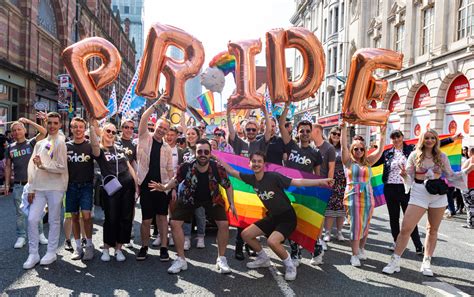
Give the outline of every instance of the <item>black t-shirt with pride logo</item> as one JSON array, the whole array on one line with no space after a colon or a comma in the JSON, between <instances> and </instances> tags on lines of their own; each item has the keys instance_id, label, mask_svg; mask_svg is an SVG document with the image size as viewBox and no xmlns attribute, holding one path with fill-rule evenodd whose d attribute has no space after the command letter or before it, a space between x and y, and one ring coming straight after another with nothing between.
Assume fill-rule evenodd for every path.
<instances>
[{"instance_id":1,"label":"black t-shirt with pride logo","mask_svg":"<svg viewBox=\"0 0 474 297\"><path fill-rule=\"evenodd\" d=\"M284 165L287 167L296 169L310 173L313 173L313 169L317 166L322 164L322 157L319 151L313 147L309 146L305 148L300 147L293 139L286 146L288 153L288 158Z\"/></svg>"},{"instance_id":2,"label":"black t-shirt with pride logo","mask_svg":"<svg viewBox=\"0 0 474 297\"><path fill-rule=\"evenodd\" d=\"M282 174L275 172L265 172L262 180L258 181L257 182L255 174L246 174L240 173L240 178L246 183L252 186L257 195L267 210L269 215L279 215L292 210L291 202L285 193L284 190L290 186L292 179L282 175Z\"/></svg>"},{"instance_id":3,"label":"black t-shirt with pride logo","mask_svg":"<svg viewBox=\"0 0 474 297\"><path fill-rule=\"evenodd\" d=\"M127 163L128 159L125 152L122 148L116 145L109 147L101 147L100 151L100 155L97 159L101 172L101 176L105 177L109 175L117 176L116 165L118 161L118 171L119 175L129 170Z\"/></svg>"},{"instance_id":4,"label":"black t-shirt with pride logo","mask_svg":"<svg viewBox=\"0 0 474 297\"><path fill-rule=\"evenodd\" d=\"M132 161L136 161L136 157L137 153L136 144L130 139L131 140L126 140L121 138L115 143L122 147L130 162Z\"/></svg>"},{"instance_id":5,"label":"black t-shirt with pride logo","mask_svg":"<svg viewBox=\"0 0 474 297\"><path fill-rule=\"evenodd\" d=\"M92 183L94 176L94 165L93 160L92 147L89 141L86 140L79 144L73 142L75 141L70 141L66 143L68 163L69 183Z\"/></svg>"}]
</instances>

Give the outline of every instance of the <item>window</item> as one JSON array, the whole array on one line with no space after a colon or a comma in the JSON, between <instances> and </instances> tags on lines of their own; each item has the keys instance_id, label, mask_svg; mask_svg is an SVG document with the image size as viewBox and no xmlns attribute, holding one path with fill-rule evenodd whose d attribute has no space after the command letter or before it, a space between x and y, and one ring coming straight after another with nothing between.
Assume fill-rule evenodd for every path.
<instances>
[{"instance_id":1,"label":"window","mask_svg":"<svg viewBox=\"0 0 474 297\"><path fill-rule=\"evenodd\" d=\"M317 29L318 27L318 9L319 5L317 6L315 6L312 12L312 26L311 28L313 31Z\"/></svg>"},{"instance_id":2,"label":"window","mask_svg":"<svg viewBox=\"0 0 474 297\"><path fill-rule=\"evenodd\" d=\"M308 13L306 17L306 19L304 27L310 30L311 30L311 13Z\"/></svg>"},{"instance_id":3,"label":"window","mask_svg":"<svg viewBox=\"0 0 474 297\"><path fill-rule=\"evenodd\" d=\"M457 38L458 40L471 35L474 28L474 4L472 0L459 0L458 17L458 21Z\"/></svg>"},{"instance_id":4,"label":"window","mask_svg":"<svg viewBox=\"0 0 474 297\"><path fill-rule=\"evenodd\" d=\"M335 90L333 87L329 92L328 105L328 109L327 107L328 113L330 113L334 112L335 96Z\"/></svg>"},{"instance_id":5,"label":"window","mask_svg":"<svg viewBox=\"0 0 474 297\"><path fill-rule=\"evenodd\" d=\"M118 9L118 6L117 5L113 5L113 12L116 13Z\"/></svg>"},{"instance_id":6,"label":"window","mask_svg":"<svg viewBox=\"0 0 474 297\"><path fill-rule=\"evenodd\" d=\"M332 34L333 32L333 11L331 8L329 15L328 33L328 36Z\"/></svg>"},{"instance_id":7,"label":"window","mask_svg":"<svg viewBox=\"0 0 474 297\"><path fill-rule=\"evenodd\" d=\"M328 54L327 56L329 60L327 66L327 73L330 74L333 72L331 68L332 68L332 49L330 49L328 50Z\"/></svg>"},{"instance_id":8,"label":"window","mask_svg":"<svg viewBox=\"0 0 474 297\"><path fill-rule=\"evenodd\" d=\"M39 9L37 17L37 23L50 34L57 38L57 33L56 18L54 13L54 9L49 0L41 0L39 4Z\"/></svg>"},{"instance_id":9,"label":"window","mask_svg":"<svg viewBox=\"0 0 474 297\"><path fill-rule=\"evenodd\" d=\"M343 1L341 4L341 11L340 24L341 22L340 27L343 28L344 26L344 21L345 5Z\"/></svg>"},{"instance_id":10,"label":"window","mask_svg":"<svg viewBox=\"0 0 474 297\"><path fill-rule=\"evenodd\" d=\"M128 6L124 6L124 12L125 14L129 14L130 12L130 7Z\"/></svg>"},{"instance_id":11,"label":"window","mask_svg":"<svg viewBox=\"0 0 474 297\"><path fill-rule=\"evenodd\" d=\"M376 16L380 16L382 13L382 4L383 0L377 0L376 7Z\"/></svg>"},{"instance_id":12,"label":"window","mask_svg":"<svg viewBox=\"0 0 474 297\"><path fill-rule=\"evenodd\" d=\"M404 43L404 24L402 23L395 27L395 49L397 52L401 52L403 51Z\"/></svg>"},{"instance_id":13,"label":"window","mask_svg":"<svg viewBox=\"0 0 474 297\"><path fill-rule=\"evenodd\" d=\"M333 62L332 69L332 73L335 73L337 70L337 47L334 47L333 50L333 55L332 64Z\"/></svg>"},{"instance_id":14,"label":"window","mask_svg":"<svg viewBox=\"0 0 474 297\"><path fill-rule=\"evenodd\" d=\"M326 41L327 23L327 19L324 19L323 32L323 41Z\"/></svg>"},{"instance_id":15,"label":"window","mask_svg":"<svg viewBox=\"0 0 474 297\"><path fill-rule=\"evenodd\" d=\"M339 56L338 60L339 64L338 63L339 67L338 70L342 70L343 58L343 44L340 44L339 47Z\"/></svg>"},{"instance_id":16,"label":"window","mask_svg":"<svg viewBox=\"0 0 474 297\"><path fill-rule=\"evenodd\" d=\"M434 19L434 9L435 8L431 7L426 9L422 12L423 14L423 18L422 39L422 54L426 54L431 50L432 44L433 29L434 23L433 25Z\"/></svg>"},{"instance_id":17,"label":"window","mask_svg":"<svg viewBox=\"0 0 474 297\"><path fill-rule=\"evenodd\" d=\"M338 27L339 17L339 8L337 7L335 7L334 12L334 18L335 16L334 25L334 33L338 32L339 31Z\"/></svg>"}]
</instances>

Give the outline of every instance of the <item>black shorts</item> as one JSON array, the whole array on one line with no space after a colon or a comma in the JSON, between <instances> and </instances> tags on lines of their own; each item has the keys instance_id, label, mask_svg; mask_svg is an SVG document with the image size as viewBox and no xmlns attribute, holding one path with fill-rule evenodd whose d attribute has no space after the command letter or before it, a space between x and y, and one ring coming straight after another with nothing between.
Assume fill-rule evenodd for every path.
<instances>
[{"instance_id":1,"label":"black shorts","mask_svg":"<svg viewBox=\"0 0 474 297\"><path fill-rule=\"evenodd\" d=\"M191 223L193 218L195 209L201 207L201 206L205 208L206 217L207 217L216 221L227 221L227 214L224 206L218 204L214 205L210 202L209 203L199 204L192 206L184 205L178 202L175 208L171 214L171 220L183 221L187 223Z\"/></svg>"},{"instance_id":2,"label":"black shorts","mask_svg":"<svg viewBox=\"0 0 474 297\"><path fill-rule=\"evenodd\" d=\"M151 192L148 187L146 182L146 187L141 186L140 193L140 202L142 214L142 220L146 220L151 219L157 215L168 215L168 208L171 196L170 197L171 193L167 194L163 192L157 191Z\"/></svg>"},{"instance_id":3,"label":"black shorts","mask_svg":"<svg viewBox=\"0 0 474 297\"><path fill-rule=\"evenodd\" d=\"M295 211L292 209L290 210L278 215L268 215L262 219L254 223L257 227L261 229L268 238L272 232L277 231L284 235L285 238L288 238L293 232L296 228L297 224L297 219Z\"/></svg>"}]
</instances>

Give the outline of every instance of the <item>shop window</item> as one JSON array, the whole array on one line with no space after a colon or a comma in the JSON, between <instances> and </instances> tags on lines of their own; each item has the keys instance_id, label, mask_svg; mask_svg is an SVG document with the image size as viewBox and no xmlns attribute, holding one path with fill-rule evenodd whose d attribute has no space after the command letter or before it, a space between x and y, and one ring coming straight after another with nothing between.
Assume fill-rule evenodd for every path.
<instances>
[{"instance_id":1,"label":"shop window","mask_svg":"<svg viewBox=\"0 0 474 297\"><path fill-rule=\"evenodd\" d=\"M40 0L40 2L38 10L37 23L50 34L57 38L58 37L57 33L56 18L54 13L54 9L51 3L51 1L47 0Z\"/></svg>"}]
</instances>

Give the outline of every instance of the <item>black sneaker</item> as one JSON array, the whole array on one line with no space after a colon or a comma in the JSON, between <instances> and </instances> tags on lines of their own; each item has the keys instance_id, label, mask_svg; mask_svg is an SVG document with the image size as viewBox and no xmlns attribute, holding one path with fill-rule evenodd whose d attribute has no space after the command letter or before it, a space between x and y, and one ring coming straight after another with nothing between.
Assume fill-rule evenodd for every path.
<instances>
[{"instance_id":1,"label":"black sneaker","mask_svg":"<svg viewBox=\"0 0 474 297\"><path fill-rule=\"evenodd\" d=\"M246 251L249 257L256 257L257 255L257 253L253 250L252 250L248 244L245 244L244 247L245 247L245 251Z\"/></svg>"},{"instance_id":2,"label":"black sneaker","mask_svg":"<svg viewBox=\"0 0 474 297\"><path fill-rule=\"evenodd\" d=\"M416 254L419 255L424 255L425 248L423 247L425 246L420 246L422 247L417 247L416 250Z\"/></svg>"},{"instance_id":3,"label":"black sneaker","mask_svg":"<svg viewBox=\"0 0 474 297\"><path fill-rule=\"evenodd\" d=\"M240 261L244 260L245 258L243 251L243 245L241 244L237 244L235 248L235 256L234 254L235 259L239 260Z\"/></svg>"},{"instance_id":4,"label":"black sneaker","mask_svg":"<svg viewBox=\"0 0 474 297\"><path fill-rule=\"evenodd\" d=\"M86 238L82 238L81 243L81 245L84 249L86 247L87 243L87 239Z\"/></svg>"},{"instance_id":5,"label":"black sneaker","mask_svg":"<svg viewBox=\"0 0 474 297\"><path fill-rule=\"evenodd\" d=\"M137 255L136 256L136 260L138 261L142 261L146 259L147 258L147 254L148 248L147 246L142 246L144 247L141 247Z\"/></svg>"},{"instance_id":6,"label":"black sneaker","mask_svg":"<svg viewBox=\"0 0 474 297\"><path fill-rule=\"evenodd\" d=\"M169 256L168 249L164 247L161 247L160 250L160 261L162 262L166 262L170 260Z\"/></svg>"},{"instance_id":7,"label":"black sneaker","mask_svg":"<svg viewBox=\"0 0 474 297\"><path fill-rule=\"evenodd\" d=\"M74 249L71 243L71 240L65 240L64 247L65 250L70 252L74 251Z\"/></svg>"}]
</instances>

